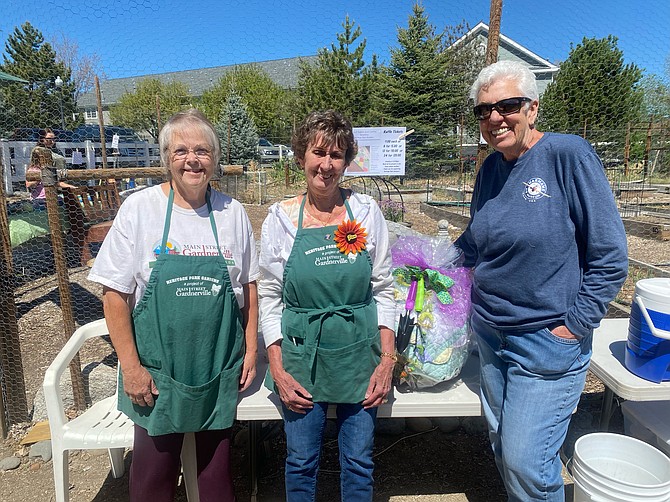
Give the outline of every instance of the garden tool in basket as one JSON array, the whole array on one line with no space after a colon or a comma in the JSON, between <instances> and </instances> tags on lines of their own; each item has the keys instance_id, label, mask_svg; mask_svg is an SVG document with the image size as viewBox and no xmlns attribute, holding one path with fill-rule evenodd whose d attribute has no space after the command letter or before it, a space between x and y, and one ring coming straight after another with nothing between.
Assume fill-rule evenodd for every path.
<instances>
[{"instance_id":1,"label":"garden tool in basket","mask_svg":"<svg viewBox=\"0 0 670 502\"><path fill-rule=\"evenodd\" d=\"M405 305L406 312L400 316L396 338L396 351L402 354L409 344L415 324L415 322L411 315L412 310L419 312L422 310L423 306L424 291L423 276L418 277L412 276L410 285Z\"/></svg>"}]
</instances>

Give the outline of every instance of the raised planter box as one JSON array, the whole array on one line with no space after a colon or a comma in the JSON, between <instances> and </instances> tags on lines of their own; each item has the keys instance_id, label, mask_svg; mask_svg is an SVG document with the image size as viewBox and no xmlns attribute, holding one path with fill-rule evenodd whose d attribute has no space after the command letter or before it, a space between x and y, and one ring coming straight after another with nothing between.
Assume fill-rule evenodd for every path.
<instances>
[{"instance_id":1,"label":"raised planter box","mask_svg":"<svg viewBox=\"0 0 670 502\"><path fill-rule=\"evenodd\" d=\"M628 234L634 235L639 237L648 238L665 241L670 239L670 224L654 222L645 222L637 220L627 219L622 219L625 229Z\"/></svg>"},{"instance_id":2,"label":"raised planter box","mask_svg":"<svg viewBox=\"0 0 670 502\"><path fill-rule=\"evenodd\" d=\"M469 212L469 208L463 206L463 203L428 203L422 202L420 205L420 211L435 220L446 220L453 225L465 229L470 220ZM464 214L455 211L462 210Z\"/></svg>"}]
</instances>

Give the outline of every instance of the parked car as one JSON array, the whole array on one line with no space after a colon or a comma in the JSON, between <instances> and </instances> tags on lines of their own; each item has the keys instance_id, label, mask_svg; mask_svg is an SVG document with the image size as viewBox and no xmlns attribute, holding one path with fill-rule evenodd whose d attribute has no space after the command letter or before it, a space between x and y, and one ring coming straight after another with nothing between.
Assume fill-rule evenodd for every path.
<instances>
[{"instance_id":1,"label":"parked car","mask_svg":"<svg viewBox=\"0 0 670 502\"><path fill-rule=\"evenodd\" d=\"M268 140L265 138L259 138L258 146L258 150L260 158L261 165L270 164L274 162L279 160L280 156L280 152L278 147L274 145Z\"/></svg>"},{"instance_id":2,"label":"parked car","mask_svg":"<svg viewBox=\"0 0 670 502\"><path fill-rule=\"evenodd\" d=\"M37 142L39 138L40 128L15 128L12 132L8 137L8 141L24 141Z\"/></svg>"},{"instance_id":3,"label":"parked car","mask_svg":"<svg viewBox=\"0 0 670 502\"><path fill-rule=\"evenodd\" d=\"M293 157L294 153L291 147L286 145L280 144L275 145L280 148L280 152L281 156L286 157Z\"/></svg>"},{"instance_id":4,"label":"parked car","mask_svg":"<svg viewBox=\"0 0 670 502\"><path fill-rule=\"evenodd\" d=\"M105 141L110 163L111 164L119 167L140 166L144 166L144 158L145 146L148 142L140 138L139 136L133 129L119 126L105 126ZM89 124L80 126L74 130L74 136L78 138L78 141L91 141L95 143L101 143L101 138L99 126ZM118 135L120 147L116 149L111 148L114 135ZM113 161L115 157L120 157L125 159L117 162ZM138 160L129 160L128 157L134 157ZM134 144L130 147L128 143Z\"/></svg>"}]
</instances>

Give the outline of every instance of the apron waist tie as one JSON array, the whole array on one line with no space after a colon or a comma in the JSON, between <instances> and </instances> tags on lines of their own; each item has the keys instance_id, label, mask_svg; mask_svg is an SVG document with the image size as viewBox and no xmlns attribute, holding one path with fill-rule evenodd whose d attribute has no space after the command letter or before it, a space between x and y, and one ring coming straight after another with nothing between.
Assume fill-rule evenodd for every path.
<instances>
[{"instance_id":1,"label":"apron waist tie","mask_svg":"<svg viewBox=\"0 0 670 502\"><path fill-rule=\"evenodd\" d=\"M310 322L318 319L319 323L312 351L310 365L310 373L312 382L315 382L316 370L316 364L317 348L319 347L324 321L328 318L336 315L341 317L346 320L351 320L354 315L354 310L367 307L372 301L372 297L368 301L350 305L329 306L321 309L314 309L294 307L287 306L286 308L293 312L301 314L307 314Z\"/></svg>"}]
</instances>

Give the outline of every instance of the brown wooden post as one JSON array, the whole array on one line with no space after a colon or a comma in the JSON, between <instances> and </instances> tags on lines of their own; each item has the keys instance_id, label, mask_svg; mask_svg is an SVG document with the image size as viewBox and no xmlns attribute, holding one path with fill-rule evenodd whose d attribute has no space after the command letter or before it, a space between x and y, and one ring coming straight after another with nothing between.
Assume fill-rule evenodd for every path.
<instances>
[{"instance_id":1,"label":"brown wooden post","mask_svg":"<svg viewBox=\"0 0 670 502\"><path fill-rule=\"evenodd\" d=\"M624 158L624 176L627 177L629 172L630 150L630 145L631 137L630 139L631 127L631 123L628 121L625 141Z\"/></svg>"},{"instance_id":2,"label":"brown wooden post","mask_svg":"<svg viewBox=\"0 0 670 502\"><path fill-rule=\"evenodd\" d=\"M0 434L4 440L7 435L9 426L13 424L26 421L28 417L28 407L26 395L15 300L14 289L14 278L7 206L3 183L4 175L0 161L0 321L2 325L0 332L0 365L3 377L0 381ZM3 387L7 398L7 403L3 399Z\"/></svg>"},{"instance_id":3,"label":"brown wooden post","mask_svg":"<svg viewBox=\"0 0 670 502\"><path fill-rule=\"evenodd\" d=\"M497 62L498 56L501 20L503 3L502 0L491 0L490 5L490 10L489 31L487 39L486 59L485 62L486 66ZM488 144L482 143L480 138L478 145L475 173L477 173L488 153Z\"/></svg>"},{"instance_id":4,"label":"brown wooden post","mask_svg":"<svg viewBox=\"0 0 670 502\"><path fill-rule=\"evenodd\" d=\"M42 174L42 180L45 190L47 214L58 285L64 328L64 341L68 340L75 330L75 326L71 293L66 259L64 251L65 247L57 198L57 180L53 168L53 162L50 149L41 147L35 147ZM70 362L70 369L75 408L81 410L85 409L84 385L81 370L81 363L78 355Z\"/></svg>"},{"instance_id":5,"label":"brown wooden post","mask_svg":"<svg viewBox=\"0 0 670 502\"><path fill-rule=\"evenodd\" d=\"M647 130L647 135L646 139L645 146L643 161L643 177L646 181L648 170L649 155L651 148L652 133L653 117L651 117L649 123Z\"/></svg>"},{"instance_id":6,"label":"brown wooden post","mask_svg":"<svg viewBox=\"0 0 670 502\"><path fill-rule=\"evenodd\" d=\"M487 66L494 63L498 60L498 55L502 10L503 4L502 0L491 0L490 7L490 11L489 32L487 40L486 59L486 64Z\"/></svg>"},{"instance_id":7,"label":"brown wooden post","mask_svg":"<svg viewBox=\"0 0 670 502\"><path fill-rule=\"evenodd\" d=\"M159 94L156 94L156 102L157 122L157 129L158 133L159 133L162 127L161 122L161 111L160 98Z\"/></svg>"},{"instance_id":8,"label":"brown wooden post","mask_svg":"<svg viewBox=\"0 0 670 502\"><path fill-rule=\"evenodd\" d=\"M107 163L106 140L105 135L104 120L102 108L101 94L98 76L96 75L94 80L95 84L96 98L97 102L98 116L99 128L101 139L102 163L102 168L107 168Z\"/></svg>"}]
</instances>

